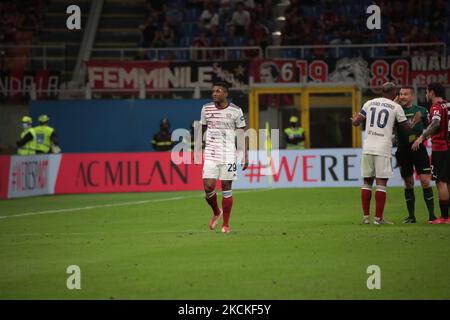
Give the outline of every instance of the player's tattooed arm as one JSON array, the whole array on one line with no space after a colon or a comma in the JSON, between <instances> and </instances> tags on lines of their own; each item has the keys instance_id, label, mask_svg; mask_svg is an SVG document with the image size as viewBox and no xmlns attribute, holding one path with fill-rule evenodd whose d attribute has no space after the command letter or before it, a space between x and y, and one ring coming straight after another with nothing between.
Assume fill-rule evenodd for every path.
<instances>
[{"instance_id":1,"label":"player's tattooed arm","mask_svg":"<svg viewBox=\"0 0 450 320\"><path fill-rule=\"evenodd\" d=\"M349 119L352 121L352 125L355 126L359 126L365 119L365 118L362 114L358 113L354 113L352 118Z\"/></svg>"},{"instance_id":2,"label":"player's tattooed arm","mask_svg":"<svg viewBox=\"0 0 450 320\"><path fill-rule=\"evenodd\" d=\"M424 140L428 139L431 135L436 134L439 130L440 123L439 119L433 119L431 123L427 128L422 135L422 136L424 139Z\"/></svg>"},{"instance_id":3,"label":"player's tattooed arm","mask_svg":"<svg viewBox=\"0 0 450 320\"><path fill-rule=\"evenodd\" d=\"M426 140L432 135L438 132L439 130L440 123L439 119L433 119L429 126L426 129L423 134L416 139L413 144L411 148L412 150L417 151L421 143Z\"/></svg>"}]
</instances>

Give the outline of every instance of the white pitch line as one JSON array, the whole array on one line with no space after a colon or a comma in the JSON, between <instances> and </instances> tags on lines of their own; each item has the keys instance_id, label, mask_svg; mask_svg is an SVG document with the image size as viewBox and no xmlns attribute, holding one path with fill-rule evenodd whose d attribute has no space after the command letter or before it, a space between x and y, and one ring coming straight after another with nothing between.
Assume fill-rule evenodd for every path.
<instances>
[{"instance_id":1,"label":"white pitch line","mask_svg":"<svg viewBox=\"0 0 450 320\"><path fill-rule=\"evenodd\" d=\"M20 213L22 214L8 215L1 215L0 219L5 219L9 218L30 216L47 214L56 213L71 212L88 210L100 208L115 207L137 205L158 202L166 202L186 199L195 198L200 198L196 195L194 196L182 196L167 198L159 199L155 199L136 201L129 202L115 203L101 205L80 207L75 208L59 209L47 210L43 211ZM235 191L235 193L244 193L256 191L262 191L270 189L255 189L251 190Z\"/></svg>"},{"instance_id":2,"label":"white pitch line","mask_svg":"<svg viewBox=\"0 0 450 320\"><path fill-rule=\"evenodd\" d=\"M143 204L155 202L160 202L180 200L185 199L199 197L197 196L179 196L181 197L176 197L160 199L155 199L136 201L129 202L115 203L100 205L80 207L76 208L58 209L42 211L22 213L21 214L9 215L0 216L0 219L3 219L15 217L20 217L46 214L55 213L70 212L87 210L101 208L114 207L127 206Z\"/></svg>"},{"instance_id":3,"label":"white pitch line","mask_svg":"<svg viewBox=\"0 0 450 320\"><path fill-rule=\"evenodd\" d=\"M11 234L0 234L0 238L5 238L28 237L32 237L41 236L39 237L48 236L76 236L95 235L100 236L119 235L129 235L131 232L87 232L79 233L75 232L69 233L52 233L45 232L41 233L33 233L19 234L15 233ZM215 233L210 230L178 230L180 231L174 230L156 230L154 231L140 232L138 233L134 232L131 234L136 235L159 234L172 234L170 233L178 234L182 234L211 233Z\"/></svg>"}]
</instances>

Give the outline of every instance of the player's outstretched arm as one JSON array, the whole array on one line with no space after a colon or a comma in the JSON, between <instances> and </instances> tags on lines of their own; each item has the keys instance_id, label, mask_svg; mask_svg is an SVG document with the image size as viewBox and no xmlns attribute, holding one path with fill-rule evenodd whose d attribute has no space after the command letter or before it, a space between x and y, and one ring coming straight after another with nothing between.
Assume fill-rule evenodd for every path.
<instances>
[{"instance_id":1,"label":"player's outstretched arm","mask_svg":"<svg viewBox=\"0 0 450 320\"><path fill-rule=\"evenodd\" d=\"M399 129L400 130L407 136L408 136L413 133L412 131L412 127L410 122L406 120L398 123Z\"/></svg>"},{"instance_id":2,"label":"player's outstretched arm","mask_svg":"<svg viewBox=\"0 0 450 320\"><path fill-rule=\"evenodd\" d=\"M426 140L432 135L438 132L439 131L440 121L437 119L433 119L429 126L427 128L422 135L417 138L414 142L411 148L411 149L415 151L418 150L421 143Z\"/></svg>"}]
</instances>

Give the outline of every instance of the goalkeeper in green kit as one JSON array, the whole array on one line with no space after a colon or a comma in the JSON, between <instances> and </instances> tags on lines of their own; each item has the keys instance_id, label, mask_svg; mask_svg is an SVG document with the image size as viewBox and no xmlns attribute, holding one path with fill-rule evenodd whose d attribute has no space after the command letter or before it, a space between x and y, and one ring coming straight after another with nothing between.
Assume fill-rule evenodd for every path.
<instances>
[{"instance_id":1,"label":"goalkeeper in green kit","mask_svg":"<svg viewBox=\"0 0 450 320\"><path fill-rule=\"evenodd\" d=\"M411 150L411 146L415 139L422 134L428 123L428 111L424 108L413 104L415 92L413 87L403 86L400 90L396 100L402 107L408 120L414 119L415 123L413 129L414 134L407 136L400 130L397 130L396 136L398 145L396 155L397 163L400 169L401 176L404 180L405 188L404 192L406 204L408 211L408 216L404 219L404 223L416 223L415 210L414 177L414 168L419 176L423 191L423 195L429 214L429 221L436 219L434 212L434 206L433 191L431 185L431 167L429 157L425 146L422 143L417 151ZM421 118L413 117L420 112Z\"/></svg>"}]
</instances>

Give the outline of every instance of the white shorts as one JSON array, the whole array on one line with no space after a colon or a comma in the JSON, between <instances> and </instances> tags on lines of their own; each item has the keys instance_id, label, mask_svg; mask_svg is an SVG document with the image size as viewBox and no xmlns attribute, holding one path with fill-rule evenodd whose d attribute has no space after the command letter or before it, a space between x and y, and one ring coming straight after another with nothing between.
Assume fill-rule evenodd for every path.
<instances>
[{"instance_id":1,"label":"white shorts","mask_svg":"<svg viewBox=\"0 0 450 320\"><path fill-rule=\"evenodd\" d=\"M227 164L223 163L218 163L211 161L206 160L203 166L203 170L202 179L216 179L224 181L232 181L237 180L237 166L236 162Z\"/></svg>"},{"instance_id":2,"label":"white shorts","mask_svg":"<svg viewBox=\"0 0 450 320\"><path fill-rule=\"evenodd\" d=\"M361 174L363 178L373 178L371 177L386 179L393 177L393 171L392 166L391 157L376 155L366 154L362 154L361 165Z\"/></svg>"}]
</instances>

